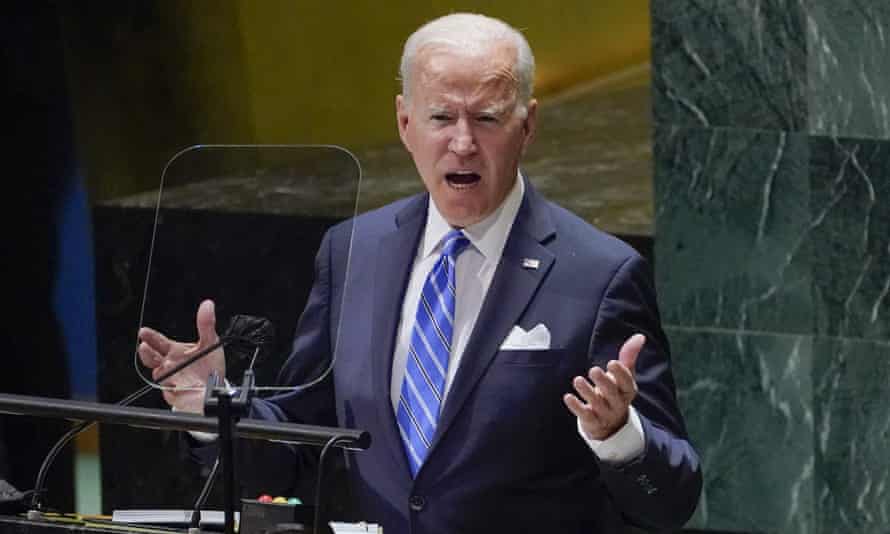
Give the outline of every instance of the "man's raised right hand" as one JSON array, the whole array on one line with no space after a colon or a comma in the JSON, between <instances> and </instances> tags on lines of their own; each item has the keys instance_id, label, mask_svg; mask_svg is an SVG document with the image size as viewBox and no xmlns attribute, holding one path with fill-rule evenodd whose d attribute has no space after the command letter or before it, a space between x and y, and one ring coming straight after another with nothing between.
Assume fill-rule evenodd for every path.
<instances>
[{"instance_id":1,"label":"man's raised right hand","mask_svg":"<svg viewBox=\"0 0 890 534\"><path fill-rule=\"evenodd\" d=\"M148 327L140 328L138 337L140 341L138 352L143 365L151 369L153 379L161 376L197 352L217 342L219 338L216 329L215 304L210 300L205 300L200 304L196 316L198 339L197 343L186 343L169 339L161 333ZM203 414L204 392L208 377L213 370L221 377L225 377L225 358L223 349L219 348L162 382L164 399L176 410Z\"/></svg>"}]
</instances>

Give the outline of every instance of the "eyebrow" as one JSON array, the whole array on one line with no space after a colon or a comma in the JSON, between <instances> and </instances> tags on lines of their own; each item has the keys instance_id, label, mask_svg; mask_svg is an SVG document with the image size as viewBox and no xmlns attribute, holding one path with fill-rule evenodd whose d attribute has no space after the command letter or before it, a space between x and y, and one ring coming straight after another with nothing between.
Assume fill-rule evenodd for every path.
<instances>
[{"instance_id":1,"label":"eyebrow","mask_svg":"<svg viewBox=\"0 0 890 534\"><path fill-rule=\"evenodd\" d=\"M481 109L477 113L496 115L501 115L505 113L508 107L506 103L500 102L502 103L496 103L486 108Z\"/></svg>"},{"instance_id":2,"label":"eyebrow","mask_svg":"<svg viewBox=\"0 0 890 534\"><path fill-rule=\"evenodd\" d=\"M509 106L508 104L502 102L500 103L496 103L478 110L471 110L471 113L476 114L483 114L500 115L505 114ZM452 109L446 106L432 105L427 108L427 112L430 114L447 113L453 113Z\"/></svg>"}]
</instances>

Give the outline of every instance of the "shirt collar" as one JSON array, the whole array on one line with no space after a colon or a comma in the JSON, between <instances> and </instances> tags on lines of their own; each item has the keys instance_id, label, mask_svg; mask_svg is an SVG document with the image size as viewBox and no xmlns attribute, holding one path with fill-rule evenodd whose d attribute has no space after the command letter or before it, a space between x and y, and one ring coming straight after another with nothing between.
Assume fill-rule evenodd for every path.
<instances>
[{"instance_id":1,"label":"shirt collar","mask_svg":"<svg viewBox=\"0 0 890 534\"><path fill-rule=\"evenodd\" d=\"M505 245L507 237L518 212L524 193L525 187L521 173L517 172L516 182L504 200L498 208L484 219L463 229L464 233L474 247L488 260L499 259ZM452 228L441 214L430 196L426 225L421 246L421 258L425 258L437 251L440 247L442 239Z\"/></svg>"}]
</instances>

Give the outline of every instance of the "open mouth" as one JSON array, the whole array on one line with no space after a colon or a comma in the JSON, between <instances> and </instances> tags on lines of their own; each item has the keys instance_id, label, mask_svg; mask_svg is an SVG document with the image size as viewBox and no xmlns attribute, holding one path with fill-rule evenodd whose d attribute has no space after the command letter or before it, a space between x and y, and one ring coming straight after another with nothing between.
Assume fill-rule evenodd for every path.
<instances>
[{"instance_id":1,"label":"open mouth","mask_svg":"<svg viewBox=\"0 0 890 534\"><path fill-rule=\"evenodd\" d=\"M445 176L447 183L452 187L458 189L467 189L473 187L481 180L481 176L479 174L472 172L456 172L452 173L447 173Z\"/></svg>"}]
</instances>

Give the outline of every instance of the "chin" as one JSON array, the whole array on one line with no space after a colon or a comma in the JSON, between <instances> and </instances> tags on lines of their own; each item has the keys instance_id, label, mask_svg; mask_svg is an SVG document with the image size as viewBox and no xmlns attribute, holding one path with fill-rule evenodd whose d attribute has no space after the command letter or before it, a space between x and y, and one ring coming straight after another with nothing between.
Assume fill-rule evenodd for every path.
<instances>
[{"instance_id":1,"label":"chin","mask_svg":"<svg viewBox=\"0 0 890 534\"><path fill-rule=\"evenodd\" d=\"M447 214L443 213L443 216L450 225L463 228L476 223L484 219L486 215L475 213L469 213L463 212L459 214L455 214L452 212Z\"/></svg>"}]
</instances>

